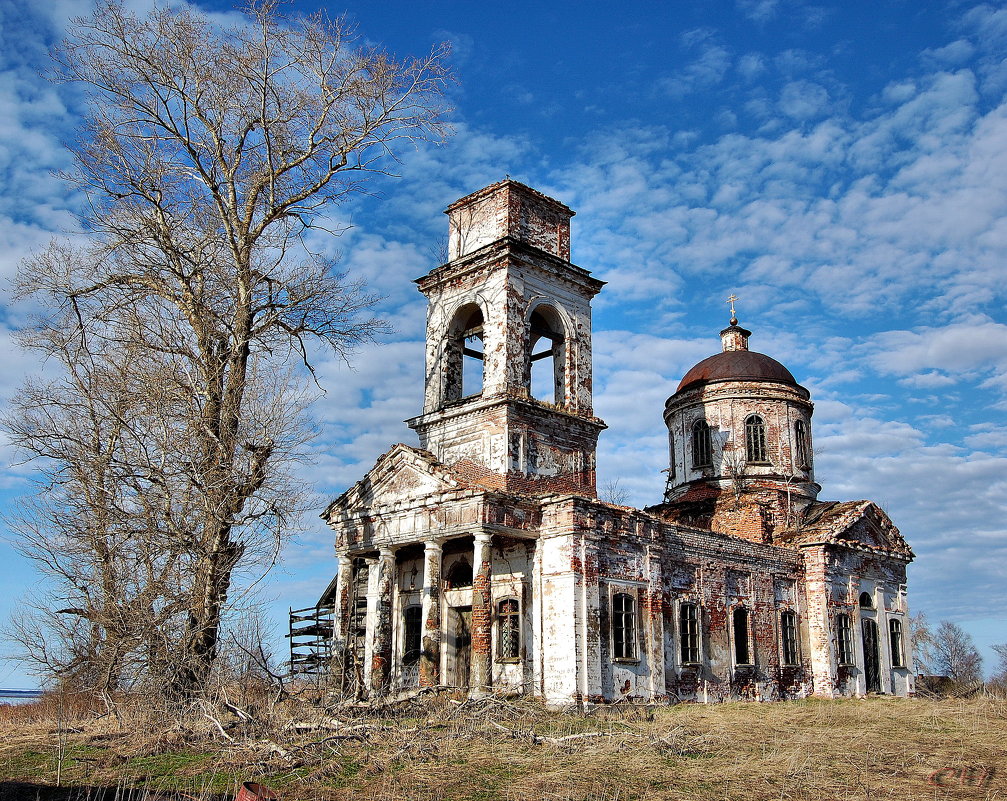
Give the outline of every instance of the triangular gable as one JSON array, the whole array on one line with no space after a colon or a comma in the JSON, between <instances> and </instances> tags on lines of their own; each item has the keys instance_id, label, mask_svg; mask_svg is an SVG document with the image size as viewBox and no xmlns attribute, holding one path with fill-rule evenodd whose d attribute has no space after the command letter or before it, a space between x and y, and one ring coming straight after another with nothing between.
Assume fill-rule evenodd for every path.
<instances>
[{"instance_id":1,"label":"triangular gable","mask_svg":"<svg viewBox=\"0 0 1007 801\"><path fill-rule=\"evenodd\" d=\"M892 553L897 553L912 559L914 554L898 529L883 510L870 500L842 502L817 502L807 509L804 525L786 535L785 540L792 545L808 545L826 543L855 546Z\"/></svg>"},{"instance_id":2,"label":"triangular gable","mask_svg":"<svg viewBox=\"0 0 1007 801\"><path fill-rule=\"evenodd\" d=\"M375 508L385 507L465 487L450 470L438 462L428 452L399 443L381 456L366 475L329 505L322 515L323 519L331 520L334 515L343 516Z\"/></svg>"},{"instance_id":3,"label":"triangular gable","mask_svg":"<svg viewBox=\"0 0 1007 801\"><path fill-rule=\"evenodd\" d=\"M833 541L854 543L873 549L902 553L912 557L912 551L898 529L883 510L872 502L866 501L859 507L859 513L852 519L846 518L844 526L833 532Z\"/></svg>"}]
</instances>

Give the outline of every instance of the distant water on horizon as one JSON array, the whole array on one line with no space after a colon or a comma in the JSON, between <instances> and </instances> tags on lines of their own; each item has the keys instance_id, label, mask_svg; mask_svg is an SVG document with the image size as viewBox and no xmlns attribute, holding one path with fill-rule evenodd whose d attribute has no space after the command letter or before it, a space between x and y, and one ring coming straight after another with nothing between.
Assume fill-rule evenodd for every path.
<instances>
[{"instance_id":1,"label":"distant water on horizon","mask_svg":"<svg viewBox=\"0 0 1007 801\"><path fill-rule=\"evenodd\" d=\"M37 689L33 690L19 689L6 689L0 688L0 704L8 703L7 704L23 702L34 700L42 695L42 691Z\"/></svg>"}]
</instances>

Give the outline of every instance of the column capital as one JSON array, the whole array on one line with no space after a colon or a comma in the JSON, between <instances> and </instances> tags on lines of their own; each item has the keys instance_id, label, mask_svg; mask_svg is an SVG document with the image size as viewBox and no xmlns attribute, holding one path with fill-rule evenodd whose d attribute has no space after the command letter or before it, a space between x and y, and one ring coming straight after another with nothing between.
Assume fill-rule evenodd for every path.
<instances>
[{"instance_id":1,"label":"column capital","mask_svg":"<svg viewBox=\"0 0 1007 801\"><path fill-rule=\"evenodd\" d=\"M385 559L394 558L396 551L396 549L391 546L387 545L379 546L379 559Z\"/></svg>"},{"instance_id":2,"label":"column capital","mask_svg":"<svg viewBox=\"0 0 1007 801\"><path fill-rule=\"evenodd\" d=\"M341 553L337 555L337 561L340 567L352 565L353 557L348 553Z\"/></svg>"},{"instance_id":3,"label":"column capital","mask_svg":"<svg viewBox=\"0 0 1007 801\"><path fill-rule=\"evenodd\" d=\"M475 543L490 544L492 540L493 534L489 532L477 532L473 534Z\"/></svg>"},{"instance_id":4,"label":"column capital","mask_svg":"<svg viewBox=\"0 0 1007 801\"><path fill-rule=\"evenodd\" d=\"M436 551L443 551L444 540L437 538L431 538L423 541L425 551L429 552Z\"/></svg>"}]
</instances>

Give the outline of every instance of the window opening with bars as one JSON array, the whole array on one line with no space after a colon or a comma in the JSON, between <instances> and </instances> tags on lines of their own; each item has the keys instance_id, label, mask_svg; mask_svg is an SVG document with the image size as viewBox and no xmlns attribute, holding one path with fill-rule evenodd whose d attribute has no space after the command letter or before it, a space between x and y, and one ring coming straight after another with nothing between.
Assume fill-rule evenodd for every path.
<instances>
[{"instance_id":1,"label":"window opening with bars","mask_svg":"<svg viewBox=\"0 0 1007 801\"><path fill-rule=\"evenodd\" d=\"M710 466L712 462L711 431L708 423L704 420L698 420L694 423L692 434L693 456L693 467L703 467Z\"/></svg>"},{"instance_id":2,"label":"window opening with bars","mask_svg":"<svg viewBox=\"0 0 1007 801\"><path fill-rule=\"evenodd\" d=\"M810 463L809 460L807 434L807 426L803 420L796 420L794 428L797 467L808 467Z\"/></svg>"},{"instance_id":3,"label":"window opening with bars","mask_svg":"<svg viewBox=\"0 0 1007 801\"><path fill-rule=\"evenodd\" d=\"M616 593L613 598L613 623L612 627L613 639L613 656L618 659L635 659L637 655L636 608L636 601L634 597L626 593Z\"/></svg>"},{"instance_id":4,"label":"window opening with bars","mask_svg":"<svg viewBox=\"0 0 1007 801\"><path fill-rule=\"evenodd\" d=\"M844 665L854 665L853 652L853 634L850 616L846 614L838 614L836 618L837 644L837 656L839 664Z\"/></svg>"},{"instance_id":5,"label":"window opening with bars","mask_svg":"<svg viewBox=\"0 0 1007 801\"><path fill-rule=\"evenodd\" d=\"M746 440L746 458L749 463L768 463L768 453L766 443L765 423L759 415L751 415L745 420Z\"/></svg>"},{"instance_id":6,"label":"window opening with bars","mask_svg":"<svg viewBox=\"0 0 1007 801\"><path fill-rule=\"evenodd\" d=\"M517 599L509 598L500 601L497 608L498 616L498 645L497 652L498 658L508 660L518 659L520 655L520 607Z\"/></svg>"},{"instance_id":7,"label":"window opening with bars","mask_svg":"<svg viewBox=\"0 0 1007 801\"><path fill-rule=\"evenodd\" d=\"M410 666L415 664L419 661L421 650L422 618L422 609L420 605L409 605L403 611L403 655L402 660L404 666Z\"/></svg>"},{"instance_id":8,"label":"window opening with bars","mask_svg":"<svg viewBox=\"0 0 1007 801\"><path fill-rule=\"evenodd\" d=\"M781 613L780 624L783 665L798 665L798 636L797 617L796 613L790 610L786 610Z\"/></svg>"},{"instance_id":9,"label":"window opening with bars","mask_svg":"<svg viewBox=\"0 0 1007 801\"><path fill-rule=\"evenodd\" d=\"M693 603L683 603L680 607L679 617L680 651L681 663L686 664L696 664L700 662L700 641L699 614L697 605Z\"/></svg>"}]
</instances>

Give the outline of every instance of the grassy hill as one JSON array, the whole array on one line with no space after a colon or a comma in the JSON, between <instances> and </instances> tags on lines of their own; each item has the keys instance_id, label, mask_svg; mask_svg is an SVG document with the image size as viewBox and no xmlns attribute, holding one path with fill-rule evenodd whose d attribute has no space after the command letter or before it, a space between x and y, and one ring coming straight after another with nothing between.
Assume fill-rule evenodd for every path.
<instances>
[{"instance_id":1,"label":"grassy hill","mask_svg":"<svg viewBox=\"0 0 1007 801\"><path fill-rule=\"evenodd\" d=\"M223 707L195 706L183 712L136 707L116 716L87 704L47 697L33 704L0 708L0 801L28 799L232 799L242 781L257 781L271 788L280 799L351 799L355 801L492 801L630 801L634 799L954 799L1007 797L1007 702L992 699L938 700L876 698L835 701L813 700L775 704L740 703L657 707L616 706L597 709L587 714L551 712L534 703L488 699L468 702L441 696L374 710L358 707L325 709L300 702Z\"/></svg>"}]
</instances>

